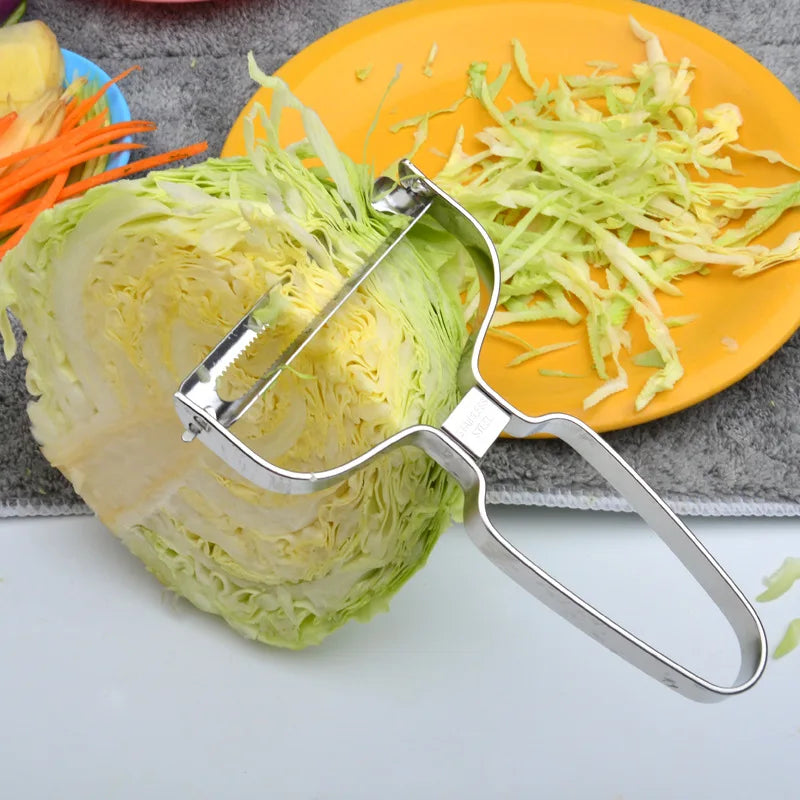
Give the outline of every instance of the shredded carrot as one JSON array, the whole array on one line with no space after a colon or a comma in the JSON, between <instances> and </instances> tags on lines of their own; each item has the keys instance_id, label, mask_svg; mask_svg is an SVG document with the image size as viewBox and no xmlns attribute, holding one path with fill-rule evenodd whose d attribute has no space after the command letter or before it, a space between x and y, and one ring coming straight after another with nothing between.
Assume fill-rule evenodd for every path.
<instances>
[{"instance_id":1,"label":"shredded carrot","mask_svg":"<svg viewBox=\"0 0 800 800\"><path fill-rule=\"evenodd\" d=\"M80 149L85 149L89 146L100 143L108 143L134 134L149 133L155 131L156 125L142 121L134 121L130 123L119 123L102 127L96 132L88 131L85 136L79 137L77 145Z\"/></svg>"},{"instance_id":2,"label":"shredded carrot","mask_svg":"<svg viewBox=\"0 0 800 800\"><path fill-rule=\"evenodd\" d=\"M18 172L10 174L14 179L13 185L5 189L0 189L0 204L22 191L29 190L62 171L99 157L121 151L141 148L145 145L134 143L117 143L95 148L66 158L61 158L39 167L37 171L30 171L27 166ZM23 172L27 173L23 177L19 175Z\"/></svg>"},{"instance_id":3,"label":"shredded carrot","mask_svg":"<svg viewBox=\"0 0 800 800\"><path fill-rule=\"evenodd\" d=\"M70 113L76 106L79 101L75 95L70 95L63 103L63 110L66 118ZM62 121L62 127L63 125L63 119Z\"/></svg>"},{"instance_id":4,"label":"shredded carrot","mask_svg":"<svg viewBox=\"0 0 800 800\"><path fill-rule=\"evenodd\" d=\"M30 217L35 216L35 211L38 201L33 200L14 207L0 215L0 234L14 230L23 224Z\"/></svg>"},{"instance_id":5,"label":"shredded carrot","mask_svg":"<svg viewBox=\"0 0 800 800\"><path fill-rule=\"evenodd\" d=\"M89 98L79 101L65 92L58 113L64 115L56 137L0 158L0 237L7 237L0 245L0 258L20 242L39 214L59 202L76 196L96 186L197 155L207 149L207 142L201 142L145 158L76 181L74 172L76 168L117 152L132 151L142 148L143 144L130 141L130 137L154 131L156 127L152 121L137 120L109 123L107 108L88 116L109 87L140 67L133 66L107 82ZM12 125L17 115L13 112L0 118L0 136ZM42 196L29 200L29 193L34 190Z\"/></svg>"},{"instance_id":6,"label":"shredded carrot","mask_svg":"<svg viewBox=\"0 0 800 800\"><path fill-rule=\"evenodd\" d=\"M5 241L0 247L0 259L8 251L19 243L29 228L30 228L38 214L52 206L65 185L68 177L68 169L54 176L54 177L47 190L43 196L37 201L33 201L37 206L33 214L30 214L26 220L18 227L14 234Z\"/></svg>"},{"instance_id":7,"label":"shredded carrot","mask_svg":"<svg viewBox=\"0 0 800 800\"><path fill-rule=\"evenodd\" d=\"M58 194L53 203L74 197L96 186L171 163L200 154L207 149L207 142L200 142L192 145L141 159L65 186ZM23 224L26 219L35 217L40 212L38 200L32 200L0 214L0 233L12 230Z\"/></svg>"},{"instance_id":8,"label":"shredded carrot","mask_svg":"<svg viewBox=\"0 0 800 800\"><path fill-rule=\"evenodd\" d=\"M101 122L95 123L95 118L82 127L62 135L59 139L62 148L76 155L100 145L138 133L152 132L155 128L154 124L143 121L136 121L103 126ZM15 161L23 162L15 166L14 176L19 181L26 175L52 160L53 144L49 141L0 159L0 169L14 165Z\"/></svg>"},{"instance_id":9,"label":"shredded carrot","mask_svg":"<svg viewBox=\"0 0 800 800\"><path fill-rule=\"evenodd\" d=\"M59 200L67 199L103 183L123 178L140 171L151 170L172 162L189 158L205 151L208 146L207 142L203 141L188 146L138 160L66 186L59 195Z\"/></svg>"},{"instance_id":10,"label":"shredded carrot","mask_svg":"<svg viewBox=\"0 0 800 800\"><path fill-rule=\"evenodd\" d=\"M27 191L21 191L10 197L5 201L0 204L0 213L4 213L13 208L25 198Z\"/></svg>"},{"instance_id":11,"label":"shredded carrot","mask_svg":"<svg viewBox=\"0 0 800 800\"><path fill-rule=\"evenodd\" d=\"M6 114L0 118L0 136L2 136L14 122L17 118L17 112L13 111Z\"/></svg>"},{"instance_id":12,"label":"shredded carrot","mask_svg":"<svg viewBox=\"0 0 800 800\"><path fill-rule=\"evenodd\" d=\"M66 131L77 125L80 121L92 108L111 86L123 79L136 70L142 69L138 65L134 65L108 81L94 94L77 104L65 118L62 124L62 131Z\"/></svg>"},{"instance_id":13,"label":"shredded carrot","mask_svg":"<svg viewBox=\"0 0 800 800\"><path fill-rule=\"evenodd\" d=\"M33 156L53 150L52 139L10 154L0 158L0 169L28 159ZM93 118L79 128L64 134L60 137L61 146L65 147L81 139L86 135L101 128L104 124L106 115L105 111Z\"/></svg>"}]
</instances>

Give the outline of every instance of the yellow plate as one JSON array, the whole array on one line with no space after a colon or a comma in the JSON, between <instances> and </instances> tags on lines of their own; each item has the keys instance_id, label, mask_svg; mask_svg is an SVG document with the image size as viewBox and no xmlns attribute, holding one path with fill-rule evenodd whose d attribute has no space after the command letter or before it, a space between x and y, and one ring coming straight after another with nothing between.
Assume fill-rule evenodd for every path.
<instances>
[{"instance_id":1,"label":"yellow plate","mask_svg":"<svg viewBox=\"0 0 800 800\"><path fill-rule=\"evenodd\" d=\"M304 103L316 109L340 148L358 161L364 158L364 143L382 97L399 64L404 68L389 92L365 152L378 171L412 149L412 130L392 134L388 128L398 121L448 105L464 92L466 67L474 60L486 60L495 71L511 59L509 41L517 37L526 49L533 79L587 71L586 60L612 60L624 71L644 59L643 45L629 31L628 14L659 35L669 60L688 56L698 69L691 96L698 110L723 102L737 103L744 115L741 142L749 147L775 149L795 164L800 162L800 103L767 69L726 40L676 15L626 0L414 0L358 19L312 44L277 71ZM580 345L546 355L510 369L505 365L521 349L490 336L480 364L488 383L526 414L566 411L602 431L641 423L687 408L738 381L780 347L800 325L800 279L795 262L747 279L733 277L727 268L716 268L710 276L692 276L681 281L682 298L660 296L665 315L701 314L695 322L672 330L686 374L673 390L659 394L642 412L635 412L632 401L652 371L626 362L631 388L584 412L581 401L601 383L591 371L589 352L580 329L561 323L531 323L510 328L535 344L581 339ZM473 100L454 113L432 119L429 139L414 161L434 177L444 161L432 151L448 151L458 124L465 124L469 135L489 122ZM797 179L788 169L742 158L736 164L745 174L732 180L753 185L772 185ZM244 153L243 121L253 102L269 103L269 93L260 89L244 109L225 142L223 156ZM776 244L791 230L800 228L800 210L791 212L764 239ZM302 136L298 118L289 117L282 133L286 144ZM649 348L642 328L632 324L633 354ZM581 378L543 377L540 368L580 374ZM430 77L422 72L434 41L438 48ZM508 82L504 95L522 97L522 85ZM367 80L358 80L355 71L372 66Z\"/></svg>"}]
</instances>

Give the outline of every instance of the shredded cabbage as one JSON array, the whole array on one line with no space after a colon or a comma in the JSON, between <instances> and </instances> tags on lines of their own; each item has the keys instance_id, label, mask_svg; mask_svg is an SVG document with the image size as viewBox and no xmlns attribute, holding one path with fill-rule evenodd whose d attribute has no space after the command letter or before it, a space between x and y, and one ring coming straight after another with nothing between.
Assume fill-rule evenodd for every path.
<instances>
[{"instance_id":1,"label":"shredded cabbage","mask_svg":"<svg viewBox=\"0 0 800 800\"><path fill-rule=\"evenodd\" d=\"M654 372L636 396L635 409L641 410L659 393L673 388L684 372L669 328L692 321L688 318L665 320L657 294L680 295L679 278L715 265L731 267L737 276L751 275L800 257L800 231L771 248L753 242L789 209L800 205L800 182L770 187L739 187L710 179L711 172L734 173L729 150L793 166L774 151L750 151L737 143L742 118L738 107L726 102L700 112L691 104L692 64L685 58L669 63L657 36L630 19L631 30L645 47L646 61L633 65L630 75L610 73L617 65L593 61L590 75L561 76L554 85L533 80L525 51L520 41L512 41L512 63L502 65L493 79L485 61L470 65L465 97L436 114L456 110L466 97L476 98L495 123L476 134L477 153L466 152L462 128L436 180L478 218L498 245L503 277L501 299L505 306L494 316L494 326L549 319L584 325L595 373L604 383L583 402L586 408L629 386L621 356L631 350L627 324L632 316L642 319L655 354L647 360ZM530 94L504 110L498 100L513 66ZM427 137L431 114L420 117Z\"/></svg>"},{"instance_id":2,"label":"shredded cabbage","mask_svg":"<svg viewBox=\"0 0 800 800\"><path fill-rule=\"evenodd\" d=\"M771 575L764 579L766 589L756 599L761 602L773 601L788 592L795 582L800 581L800 558L790 558L785 559L782 565ZM779 658L787 654L800 645L800 617L790 622L784 635L773 653L775 658Z\"/></svg>"},{"instance_id":3,"label":"shredded cabbage","mask_svg":"<svg viewBox=\"0 0 800 800\"><path fill-rule=\"evenodd\" d=\"M764 582L767 588L756 599L763 602L776 599L788 591L796 581L800 580L800 558L787 558L776 572L766 578Z\"/></svg>"},{"instance_id":4,"label":"shredded cabbage","mask_svg":"<svg viewBox=\"0 0 800 800\"><path fill-rule=\"evenodd\" d=\"M248 483L199 443L185 444L171 398L180 381L261 294L271 287L279 312L257 348L224 374L222 392L240 394L299 332L398 222L370 208L371 173L339 154L315 113L300 106L282 82L259 73L251 62L252 74L274 90L271 114L260 111L267 141L255 141L250 120L248 157L208 161L98 188L42 214L20 245L0 264L0 307L7 307L24 324L32 430L48 460L67 476L92 509L158 579L202 609L219 615L246 637L292 648L316 643L350 618L365 619L386 607L387 599L420 567L460 503L460 489L442 469L416 448L398 449L334 488L301 497L272 494ZM403 428L416 423L440 424L457 402L456 376L467 332L459 290L467 256L461 246L430 223L419 228L340 311L300 358L236 425L235 433L257 452L287 468L310 471L342 463ZM309 140L285 151L277 146L282 108L295 107L302 112ZM16 342L4 313L0 317L6 353L11 356Z\"/></svg>"},{"instance_id":5,"label":"shredded cabbage","mask_svg":"<svg viewBox=\"0 0 800 800\"><path fill-rule=\"evenodd\" d=\"M781 658L789 653L800 645L800 617L790 622L784 635L779 643L776 647L773 654L774 658Z\"/></svg>"}]
</instances>

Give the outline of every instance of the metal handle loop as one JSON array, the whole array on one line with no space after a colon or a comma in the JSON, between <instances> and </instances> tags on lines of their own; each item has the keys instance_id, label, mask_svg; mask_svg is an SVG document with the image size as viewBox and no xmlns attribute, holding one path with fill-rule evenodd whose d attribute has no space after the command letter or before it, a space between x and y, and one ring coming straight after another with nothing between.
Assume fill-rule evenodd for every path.
<instances>
[{"instance_id":1,"label":"metal handle loop","mask_svg":"<svg viewBox=\"0 0 800 800\"><path fill-rule=\"evenodd\" d=\"M686 697L703 702L715 702L749 689L760 677L766 665L767 643L762 624L751 605L724 571L699 541L647 484L597 433L577 419L563 414L553 414L530 419L512 411L507 406L502 410L514 415L510 425L522 434L549 433L565 441L606 478L678 558L724 614L737 637L741 653L740 670L735 682L729 686L721 686L708 681L675 662L601 613L539 567L505 538L493 525L487 513L485 499L485 481L477 464L468 456L464 459L473 465L473 469L450 470L460 481L465 493L465 526L474 543L500 569L538 599L588 635L647 674Z\"/></svg>"}]
</instances>

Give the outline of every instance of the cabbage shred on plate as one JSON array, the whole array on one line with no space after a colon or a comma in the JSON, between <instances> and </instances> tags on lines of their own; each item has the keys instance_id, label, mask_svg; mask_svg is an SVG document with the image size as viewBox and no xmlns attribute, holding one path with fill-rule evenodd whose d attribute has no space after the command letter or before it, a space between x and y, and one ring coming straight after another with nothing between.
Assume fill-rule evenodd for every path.
<instances>
[{"instance_id":1,"label":"cabbage shred on plate","mask_svg":"<svg viewBox=\"0 0 800 800\"><path fill-rule=\"evenodd\" d=\"M338 153L314 112L303 110L309 142L285 151L276 145L282 105L298 105L282 83L265 78L276 91L272 118L263 117L268 139L256 143L250 130L250 157L208 161L98 188L42 214L21 244L0 265L0 302L24 324L32 430L49 461L61 470L100 518L161 581L205 611L216 613L246 637L296 649L317 642L349 619L371 617L423 562L460 503L460 489L446 473L415 447L396 450L335 487L306 496L285 496L255 488L199 443L184 444L171 397L181 380L266 290L273 288L271 331L223 377L222 393L237 395L252 383L397 224L394 218L374 212L369 203L372 176ZM458 289L469 260L461 246L431 224L421 226L341 310L298 360L238 423L234 432L251 448L284 467L309 472L343 463L408 425L441 423L457 401L456 375L468 330ZM14 351L14 335L2 313L2 331L7 354ZM303 157L314 153L322 163L310 169Z\"/></svg>"},{"instance_id":2,"label":"cabbage shred on plate","mask_svg":"<svg viewBox=\"0 0 800 800\"><path fill-rule=\"evenodd\" d=\"M534 81L521 43L513 42L513 65L528 94L507 108L498 98L513 67L507 63L491 81L487 63L477 62L470 66L467 92L489 112L494 123L477 134L477 152L466 152L463 128L436 180L478 218L499 246L503 276L501 299L505 306L494 317L495 326L552 318L584 326L594 369L602 384L584 400L587 408L628 387L623 355L632 348L628 324L635 316L642 320L653 350L636 356L654 370L634 403L638 411L680 379L684 371L669 328L689 322L693 317L666 319L659 304L659 292L676 296L680 277L722 265L745 277L800 257L800 231L771 248L753 242L788 210L800 204L800 183L766 187L737 187L712 178L712 173L733 174L732 151L786 164L776 152L751 152L737 143L742 117L736 105L724 103L699 113L691 104L692 66L685 57L676 64L669 63L656 36L631 19L632 32L644 43L647 61L633 65L631 75L616 74L613 64L594 62L591 74L561 77L553 84ZM440 112L428 112L407 123L419 125L414 149L419 149L432 116L458 109L459 102Z\"/></svg>"}]
</instances>

